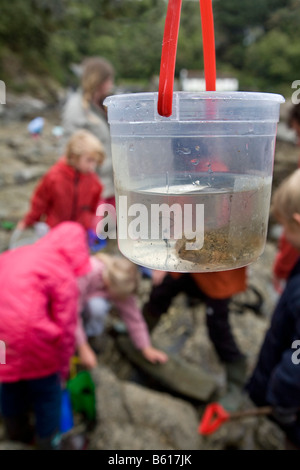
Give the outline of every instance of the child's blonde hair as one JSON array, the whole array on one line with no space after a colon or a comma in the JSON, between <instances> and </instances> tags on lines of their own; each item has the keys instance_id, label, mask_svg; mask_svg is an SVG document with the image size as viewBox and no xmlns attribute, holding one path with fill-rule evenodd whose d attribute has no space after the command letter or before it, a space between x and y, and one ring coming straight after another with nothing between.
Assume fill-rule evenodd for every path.
<instances>
[{"instance_id":1,"label":"child's blonde hair","mask_svg":"<svg viewBox=\"0 0 300 470\"><path fill-rule=\"evenodd\" d=\"M288 222L293 222L293 217L295 213L300 213L300 169L296 169L291 175L284 179L277 189L275 190L272 201L271 211L274 216L278 219L284 219Z\"/></svg>"},{"instance_id":2,"label":"child's blonde hair","mask_svg":"<svg viewBox=\"0 0 300 470\"><path fill-rule=\"evenodd\" d=\"M66 157L68 164L72 165L76 164L81 156L85 154L93 155L99 164L102 164L105 157L105 152L102 144L99 139L90 132L84 129L80 129L72 134L66 146Z\"/></svg>"},{"instance_id":3,"label":"child's blonde hair","mask_svg":"<svg viewBox=\"0 0 300 470\"><path fill-rule=\"evenodd\" d=\"M124 299L129 296L137 293L139 282L139 274L136 265L127 259L119 256L104 254L99 254L95 255L105 264L105 269L103 273L103 278L110 292L115 298Z\"/></svg>"}]
</instances>

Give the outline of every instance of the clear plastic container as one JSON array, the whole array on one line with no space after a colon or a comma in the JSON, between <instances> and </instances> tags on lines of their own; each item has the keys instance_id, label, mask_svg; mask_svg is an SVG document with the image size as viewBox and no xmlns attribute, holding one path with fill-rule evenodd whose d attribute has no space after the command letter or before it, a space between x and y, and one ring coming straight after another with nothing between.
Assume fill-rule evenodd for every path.
<instances>
[{"instance_id":1,"label":"clear plastic container","mask_svg":"<svg viewBox=\"0 0 300 470\"><path fill-rule=\"evenodd\" d=\"M157 93L126 94L108 97L104 103L108 108L108 118L110 126L117 209L118 239L120 251L132 261L148 268L170 271L191 272L221 271L236 268L250 264L260 256L264 249L266 238L269 212L276 133L280 105L285 99L280 95L266 93L234 92L207 92L199 93L177 92L173 94L173 113L167 118L160 116L157 111Z\"/></svg>"}]
</instances>

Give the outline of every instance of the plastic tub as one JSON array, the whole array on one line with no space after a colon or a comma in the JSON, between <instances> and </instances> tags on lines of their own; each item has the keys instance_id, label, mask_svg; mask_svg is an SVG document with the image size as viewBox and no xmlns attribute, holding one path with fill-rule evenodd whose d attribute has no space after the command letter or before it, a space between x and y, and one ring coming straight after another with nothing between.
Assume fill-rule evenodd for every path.
<instances>
[{"instance_id":1,"label":"plastic tub","mask_svg":"<svg viewBox=\"0 0 300 470\"><path fill-rule=\"evenodd\" d=\"M149 268L169 271L192 272L220 271L236 268L250 264L260 256L264 249L266 238L269 212L276 133L280 106L285 100L280 94L237 92L204 92L200 93L176 92L173 96L173 114L167 118L160 116L157 111L157 93L126 94L107 97L104 103L108 108L108 118L110 126L117 209L118 241L120 251L133 262Z\"/></svg>"}]
</instances>

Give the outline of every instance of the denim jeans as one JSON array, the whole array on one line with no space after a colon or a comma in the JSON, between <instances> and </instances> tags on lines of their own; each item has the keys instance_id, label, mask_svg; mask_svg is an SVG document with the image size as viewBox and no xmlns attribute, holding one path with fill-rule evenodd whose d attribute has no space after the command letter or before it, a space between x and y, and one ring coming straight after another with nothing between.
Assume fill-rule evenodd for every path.
<instances>
[{"instance_id":1,"label":"denim jeans","mask_svg":"<svg viewBox=\"0 0 300 470\"><path fill-rule=\"evenodd\" d=\"M15 440L20 440L25 442L29 442L33 436L30 436L30 422L29 424L30 411L33 411L35 419L34 427L38 440L45 440L50 439L56 435L59 431L61 410L61 387L59 375L56 373L42 378L26 380L10 383L2 383L0 391L1 411L4 421L8 438Z\"/></svg>"}]
</instances>

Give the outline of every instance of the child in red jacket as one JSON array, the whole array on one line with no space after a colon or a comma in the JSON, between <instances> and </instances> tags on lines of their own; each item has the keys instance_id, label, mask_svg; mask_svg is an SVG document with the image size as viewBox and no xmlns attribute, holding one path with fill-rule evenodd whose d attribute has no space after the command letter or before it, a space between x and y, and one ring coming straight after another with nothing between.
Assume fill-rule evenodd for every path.
<instances>
[{"instance_id":1,"label":"child in red jacket","mask_svg":"<svg viewBox=\"0 0 300 470\"><path fill-rule=\"evenodd\" d=\"M72 135L67 144L65 154L44 176L35 190L31 200L31 206L29 211L24 218L18 225L17 229L22 230L42 220L51 228L64 221L74 221L78 222L87 230L93 228L96 211L103 188L95 172L97 164L101 165L105 156L102 144L94 135L85 130L79 130Z\"/></svg>"},{"instance_id":2,"label":"child in red jacket","mask_svg":"<svg viewBox=\"0 0 300 470\"><path fill-rule=\"evenodd\" d=\"M78 223L66 222L56 227L34 244L7 251L0 255L0 281L2 288L0 299L0 339L5 345L5 361L0 364L0 375L1 391L0 396L1 412L9 439L31 442L32 435L28 413L32 407L35 415L35 429L37 436L37 444L40 449L57 449L60 441L61 381L68 378L70 359L75 351L75 335L78 313L78 295L77 277L85 275L91 268L86 236L83 228Z\"/></svg>"}]
</instances>

